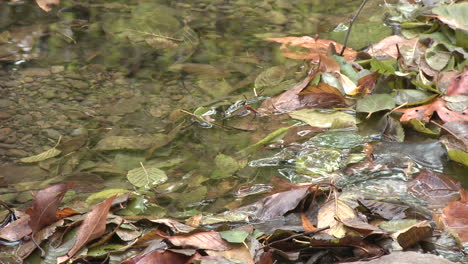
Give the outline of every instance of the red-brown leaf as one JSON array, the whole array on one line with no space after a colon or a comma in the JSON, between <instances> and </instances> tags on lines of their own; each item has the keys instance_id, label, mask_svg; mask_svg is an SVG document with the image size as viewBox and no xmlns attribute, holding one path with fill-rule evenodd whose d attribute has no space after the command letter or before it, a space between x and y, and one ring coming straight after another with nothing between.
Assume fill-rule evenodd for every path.
<instances>
[{"instance_id":1,"label":"red-brown leaf","mask_svg":"<svg viewBox=\"0 0 468 264\"><path fill-rule=\"evenodd\" d=\"M403 113L400 119L401 122L406 122L412 119L417 119L428 122L435 111L438 115L443 122L458 121L468 121L468 111L466 110L463 112L457 112L449 110L445 105L445 101L439 98L430 103L420 106L411 108L403 109L399 109L395 111Z\"/></svg>"},{"instance_id":2,"label":"red-brown leaf","mask_svg":"<svg viewBox=\"0 0 468 264\"><path fill-rule=\"evenodd\" d=\"M17 241L28 235L32 232L30 227L28 223L30 218L30 216L25 214L21 217L15 221L7 225L7 226L0 230L0 238L4 240L11 241Z\"/></svg>"},{"instance_id":3,"label":"red-brown leaf","mask_svg":"<svg viewBox=\"0 0 468 264\"><path fill-rule=\"evenodd\" d=\"M80 227L77 233L77 237L76 241L74 245L70 250L67 255L58 258L57 261L59 263L65 262L75 254L88 242L97 238L98 238L104 234L106 227L106 222L107 216L115 196L113 196L96 205L92 211L88 213Z\"/></svg>"},{"instance_id":4,"label":"red-brown leaf","mask_svg":"<svg viewBox=\"0 0 468 264\"><path fill-rule=\"evenodd\" d=\"M61 201L68 190L73 187L74 183L68 182L54 185L45 189L41 190L34 196L34 200L31 208L30 208L25 212L30 215L30 219L29 224L31 228L32 232L36 232L40 230L44 227L57 221L56 211L57 211Z\"/></svg>"},{"instance_id":5,"label":"red-brown leaf","mask_svg":"<svg viewBox=\"0 0 468 264\"><path fill-rule=\"evenodd\" d=\"M468 201L456 201L448 204L443 210L442 215L440 219L442 223L446 228L452 232L457 234L462 243L468 243Z\"/></svg>"},{"instance_id":6,"label":"red-brown leaf","mask_svg":"<svg viewBox=\"0 0 468 264\"><path fill-rule=\"evenodd\" d=\"M174 252L161 250L155 250L151 252L142 256L135 257L125 261L121 264L155 264L153 263L162 264L183 264L188 263L191 257L186 255L180 254Z\"/></svg>"},{"instance_id":7,"label":"red-brown leaf","mask_svg":"<svg viewBox=\"0 0 468 264\"><path fill-rule=\"evenodd\" d=\"M169 236L165 237L175 246L180 246L186 248L193 248L214 250L218 250L222 251L224 250L228 250L232 248L229 243L222 239L221 235L217 232L213 231L206 232L201 232L185 235L181 235Z\"/></svg>"},{"instance_id":8,"label":"red-brown leaf","mask_svg":"<svg viewBox=\"0 0 468 264\"><path fill-rule=\"evenodd\" d=\"M448 96L452 96L464 94L468 94L468 71L466 71L454 77L451 81L446 93Z\"/></svg>"}]
</instances>

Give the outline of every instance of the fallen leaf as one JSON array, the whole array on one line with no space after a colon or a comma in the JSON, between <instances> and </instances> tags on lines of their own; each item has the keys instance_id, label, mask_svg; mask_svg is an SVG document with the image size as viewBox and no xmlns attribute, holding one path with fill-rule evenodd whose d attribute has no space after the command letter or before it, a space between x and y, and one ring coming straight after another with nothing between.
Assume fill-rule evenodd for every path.
<instances>
[{"instance_id":1,"label":"fallen leaf","mask_svg":"<svg viewBox=\"0 0 468 264\"><path fill-rule=\"evenodd\" d=\"M302 108L319 108L342 107L346 105L344 98L340 91L337 88L322 82L317 85L310 85L303 90L299 94L298 101L298 106L295 110Z\"/></svg>"},{"instance_id":2,"label":"fallen leaf","mask_svg":"<svg viewBox=\"0 0 468 264\"><path fill-rule=\"evenodd\" d=\"M353 209L341 200L331 200L322 205L322 206L319 210L317 217L317 228L321 228L329 226L330 228L325 231L324 232L337 238L341 238L345 237L346 233L346 229L341 221L343 221L351 219L356 218L356 214Z\"/></svg>"},{"instance_id":3,"label":"fallen leaf","mask_svg":"<svg viewBox=\"0 0 468 264\"><path fill-rule=\"evenodd\" d=\"M398 204L369 200L358 200L359 203L370 211L372 214L377 215L387 220L403 219L406 216L405 212L409 207L409 206Z\"/></svg>"},{"instance_id":4,"label":"fallen leaf","mask_svg":"<svg viewBox=\"0 0 468 264\"><path fill-rule=\"evenodd\" d=\"M300 213L301 220L302 224L303 227L305 232L309 232L313 231L317 229L306 216L302 213Z\"/></svg>"},{"instance_id":5,"label":"fallen leaf","mask_svg":"<svg viewBox=\"0 0 468 264\"><path fill-rule=\"evenodd\" d=\"M68 190L74 186L74 183L68 182L54 185L45 189L39 191L35 196L31 207L25 212L30 215L30 219L29 224L33 233L37 232L46 226L53 223L58 220L56 213L61 201Z\"/></svg>"},{"instance_id":6,"label":"fallen leaf","mask_svg":"<svg viewBox=\"0 0 468 264\"><path fill-rule=\"evenodd\" d=\"M320 55L327 55L327 52L330 45L335 45L335 50L340 51L342 50L343 46L331 40L326 40L318 39L307 36L301 37L294 37L272 38L266 40L282 43L281 48L280 48L283 52L283 56L294 59L310 59L319 60ZM346 60L351 61L356 60L357 52L349 48L346 48L344 54L343 54ZM297 46L305 48L309 50L308 52L292 52L287 46Z\"/></svg>"},{"instance_id":7,"label":"fallen leaf","mask_svg":"<svg viewBox=\"0 0 468 264\"><path fill-rule=\"evenodd\" d=\"M28 223L30 219L29 215L26 214L24 215L0 230L0 238L4 240L11 241L16 241L20 240L26 236L31 234L32 231Z\"/></svg>"},{"instance_id":8,"label":"fallen leaf","mask_svg":"<svg viewBox=\"0 0 468 264\"><path fill-rule=\"evenodd\" d=\"M159 250L155 250L141 256L134 257L121 263L124 264L151 264L155 263L160 264L184 264L188 262L191 257L183 254L176 253L171 251Z\"/></svg>"},{"instance_id":9,"label":"fallen leaf","mask_svg":"<svg viewBox=\"0 0 468 264\"><path fill-rule=\"evenodd\" d=\"M468 121L468 110L461 112L457 112L449 110L446 106L446 102L440 98L438 98L430 103L420 106L411 108L403 109L398 109L394 111L403 113L400 119L401 122L406 122L413 118L421 120L428 123L430 119L434 112L437 112L438 116L443 122L458 121Z\"/></svg>"},{"instance_id":10,"label":"fallen leaf","mask_svg":"<svg viewBox=\"0 0 468 264\"><path fill-rule=\"evenodd\" d=\"M99 237L103 235L106 229L106 224L107 216L115 196L113 196L96 205L91 212L88 213L80 226L78 230L77 237L74 245L67 254L67 255L57 258L57 263L62 263L68 260L80 250L86 243Z\"/></svg>"},{"instance_id":11,"label":"fallen leaf","mask_svg":"<svg viewBox=\"0 0 468 264\"><path fill-rule=\"evenodd\" d=\"M466 16L468 12L468 3L464 2L461 2L456 4L450 5L440 5L432 9L432 12L437 15L435 16L444 23L450 26L451 28L456 29L468 30L468 20Z\"/></svg>"},{"instance_id":12,"label":"fallen leaf","mask_svg":"<svg viewBox=\"0 0 468 264\"><path fill-rule=\"evenodd\" d=\"M363 95L367 95L372 93L375 87L379 74L376 72L369 74L358 79L358 86L356 90L356 93L351 93L350 95L360 94Z\"/></svg>"},{"instance_id":13,"label":"fallen leaf","mask_svg":"<svg viewBox=\"0 0 468 264\"><path fill-rule=\"evenodd\" d=\"M439 219L443 226L450 231L458 236L459 240L464 244L468 243L468 201L464 200L459 201L455 201L450 203L444 208L441 216Z\"/></svg>"},{"instance_id":14,"label":"fallen leaf","mask_svg":"<svg viewBox=\"0 0 468 264\"><path fill-rule=\"evenodd\" d=\"M211 231L205 232L200 232L184 235L166 236L162 236L169 240L174 246L178 246L186 248L193 248L213 250L222 251L231 249L233 247L223 239L219 232Z\"/></svg>"},{"instance_id":15,"label":"fallen leaf","mask_svg":"<svg viewBox=\"0 0 468 264\"><path fill-rule=\"evenodd\" d=\"M398 57L398 53L397 44L400 49L405 46L413 48L417 45L419 40L418 38L406 39L402 37L397 35L387 37L376 44L370 46L367 51L371 56L376 57L391 57L397 59Z\"/></svg>"},{"instance_id":16,"label":"fallen leaf","mask_svg":"<svg viewBox=\"0 0 468 264\"><path fill-rule=\"evenodd\" d=\"M447 89L446 95L451 96L466 94L468 94L468 71L466 71L452 78L452 79Z\"/></svg>"},{"instance_id":17,"label":"fallen leaf","mask_svg":"<svg viewBox=\"0 0 468 264\"><path fill-rule=\"evenodd\" d=\"M392 236L404 250L415 245L420 241L425 239L431 236L432 232L432 228L428 221L421 221L412 226L398 232L392 234Z\"/></svg>"},{"instance_id":18,"label":"fallen leaf","mask_svg":"<svg viewBox=\"0 0 468 264\"><path fill-rule=\"evenodd\" d=\"M36 0L36 2L40 8L46 11L47 12L51 11L53 9L49 6L54 5L58 5L60 4L60 0Z\"/></svg>"}]
</instances>

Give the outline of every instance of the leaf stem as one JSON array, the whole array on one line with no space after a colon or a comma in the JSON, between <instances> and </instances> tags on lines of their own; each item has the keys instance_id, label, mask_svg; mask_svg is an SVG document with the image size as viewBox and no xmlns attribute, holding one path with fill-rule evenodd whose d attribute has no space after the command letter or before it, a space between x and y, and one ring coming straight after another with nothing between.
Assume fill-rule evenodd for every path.
<instances>
[{"instance_id":1,"label":"leaf stem","mask_svg":"<svg viewBox=\"0 0 468 264\"><path fill-rule=\"evenodd\" d=\"M364 6L367 2L369 0L363 0L360 5L357 11L353 17L350 21L349 27L347 32L345 38L343 45L343 47L340 53L340 56L343 56L344 52L346 48L350 33L353 25L362 10Z\"/></svg>"}]
</instances>

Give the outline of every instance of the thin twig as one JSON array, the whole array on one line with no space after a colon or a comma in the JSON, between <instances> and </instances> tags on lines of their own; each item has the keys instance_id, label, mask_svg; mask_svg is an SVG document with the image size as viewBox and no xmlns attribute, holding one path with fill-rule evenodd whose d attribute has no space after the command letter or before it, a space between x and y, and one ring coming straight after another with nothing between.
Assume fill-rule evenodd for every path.
<instances>
[{"instance_id":1,"label":"thin twig","mask_svg":"<svg viewBox=\"0 0 468 264\"><path fill-rule=\"evenodd\" d=\"M330 226L326 226L326 227L316 229L316 230L311 231L303 233L292 235L286 238L274 241L263 247L265 248L277 243L287 241L294 238L301 236L313 235L322 231L326 230L330 228Z\"/></svg>"},{"instance_id":2,"label":"thin twig","mask_svg":"<svg viewBox=\"0 0 468 264\"><path fill-rule=\"evenodd\" d=\"M362 10L364 6L368 0L363 0L356 13L352 19L350 21L349 27L347 32L345 38L343 45L343 47L340 53L340 56L343 56L345 50L347 45L348 40L351 30L352 27L354 23L357 19L357 18Z\"/></svg>"},{"instance_id":3,"label":"thin twig","mask_svg":"<svg viewBox=\"0 0 468 264\"><path fill-rule=\"evenodd\" d=\"M430 122L442 129L446 131L458 140L463 143L466 142L463 139L458 136L453 132L447 128L440 124L439 124L436 122L432 120Z\"/></svg>"}]
</instances>

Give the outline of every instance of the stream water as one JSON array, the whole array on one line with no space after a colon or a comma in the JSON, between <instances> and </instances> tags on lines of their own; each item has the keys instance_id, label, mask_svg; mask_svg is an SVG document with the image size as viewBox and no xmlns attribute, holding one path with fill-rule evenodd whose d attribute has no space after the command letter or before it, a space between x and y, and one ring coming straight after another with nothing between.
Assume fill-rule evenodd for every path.
<instances>
[{"instance_id":1,"label":"stream water","mask_svg":"<svg viewBox=\"0 0 468 264\"><path fill-rule=\"evenodd\" d=\"M259 118L244 105L258 106L255 95L270 96L286 89L303 78L307 67L305 62L285 59L280 54L278 45L265 40L270 37L313 35L342 41L348 21L361 1L318 0L276 1L259 0L135 1L62 1L60 7L48 14L29 2L8 3L0 2L0 163L0 199L19 206L31 200L31 192L58 182L75 181L78 185L66 198L78 207L80 199L92 204L106 195L88 198L93 194L106 190L108 195L132 190L145 195L143 210L137 206L140 214L176 217L186 217L202 212L221 212L252 201L281 184L281 180L295 182L320 182L333 177L367 195L402 196L406 189L404 169L363 173L342 179L343 172L354 159L362 159L364 143L381 139L376 131L358 134L354 131L340 131L338 135L328 135L313 141L306 140L322 131L310 128L292 133L275 145L244 155L239 152L279 128L291 125L291 121L281 116ZM359 49L390 34L392 30L382 22L387 10L376 1L371 1L355 25L357 37L351 39L350 46ZM416 145L401 145L382 148L381 162L404 164L428 160L413 151ZM434 152L425 167L446 172L445 160L437 154L440 146L416 138L420 150ZM142 185L128 180L128 172L139 168L157 168L151 182ZM258 76L274 66L282 67L280 73L265 75L266 86ZM46 151L48 158L25 162L20 160ZM463 175L463 169L451 164L449 173ZM203 116L222 126L216 126L199 119ZM395 160L403 152L409 159ZM57 149L61 152L55 156L49 149Z\"/></svg>"}]
</instances>

